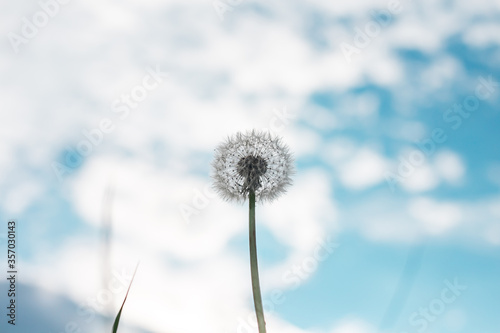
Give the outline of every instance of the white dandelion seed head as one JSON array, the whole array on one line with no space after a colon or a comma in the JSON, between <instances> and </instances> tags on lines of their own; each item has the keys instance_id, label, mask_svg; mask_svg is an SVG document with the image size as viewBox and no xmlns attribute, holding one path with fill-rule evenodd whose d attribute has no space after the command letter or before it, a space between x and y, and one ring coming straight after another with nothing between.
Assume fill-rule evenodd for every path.
<instances>
[{"instance_id":1,"label":"white dandelion seed head","mask_svg":"<svg viewBox=\"0 0 500 333\"><path fill-rule=\"evenodd\" d=\"M291 176L294 172L293 159L286 145L282 143L280 138L271 136L268 132L259 132L254 130L245 134L240 132L229 138L215 149L215 155L212 163L213 171L214 188L225 200L242 202L246 200L250 191L255 191L256 201L272 201L285 192L287 187L292 183Z\"/></svg>"}]
</instances>

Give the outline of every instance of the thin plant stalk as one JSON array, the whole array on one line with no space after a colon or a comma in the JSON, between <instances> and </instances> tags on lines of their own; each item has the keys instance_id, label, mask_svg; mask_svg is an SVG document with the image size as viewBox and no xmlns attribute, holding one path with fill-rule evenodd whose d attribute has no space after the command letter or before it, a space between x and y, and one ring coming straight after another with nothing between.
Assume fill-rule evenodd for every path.
<instances>
[{"instance_id":1,"label":"thin plant stalk","mask_svg":"<svg viewBox=\"0 0 500 333\"><path fill-rule=\"evenodd\" d=\"M256 238L255 215L255 193L252 189L249 192L249 240L250 258L251 274L253 297L256 314L258 325L259 333L266 333L265 323L260 286L258 270L257 250L256 245Z\"/></svg>"},{"instance_id":2,"label":"thin plant stalk","mask_svg":"<svg viewBox=\"0 0 500 333\"><path fill-rule=\"evenodd\" d=\"M139 267L139 262L138 262L135 269L131 280L124 299L119 311L115 319L112 329L112 333L117 333L118 328L121 317L122 312L129 293L134 279L137 271L138 265Z\"/></svg>"}]
</instances>

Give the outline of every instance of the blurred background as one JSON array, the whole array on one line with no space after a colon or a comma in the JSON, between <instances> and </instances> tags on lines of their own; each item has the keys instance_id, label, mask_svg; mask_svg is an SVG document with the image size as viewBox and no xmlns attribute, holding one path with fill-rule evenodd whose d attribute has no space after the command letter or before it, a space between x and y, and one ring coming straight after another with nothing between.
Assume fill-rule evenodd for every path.
<instances>
[{"instance_id":1,"label":"blurred background","mask_svg":"<svg viewBox=\"0 0 500 333\"><path fill-rule=\"evenodd\" d=\"M283 138L295 155L297 171L290 191L271 204L257 205L259 264L268 332L385 333L498 333L500 329L500 192L500 91L500 3L495 0L458 1L451 0L255 1L251 0L155 1L111 1L44 0L1 3L0 20L0 226L0 252L7 253L7 220L17 220L18 287L16 327L6 324L7 280L0 281L1 332L110 332L137 262L141 261L123 312L119 332L227 332L248 333L256 331L249 268L246 205L223 202L210 188L210 164L215 146L232 133L263 128ZM7 255L1 255L2 276L7 275Z\"/></svg>"}]
</instances>

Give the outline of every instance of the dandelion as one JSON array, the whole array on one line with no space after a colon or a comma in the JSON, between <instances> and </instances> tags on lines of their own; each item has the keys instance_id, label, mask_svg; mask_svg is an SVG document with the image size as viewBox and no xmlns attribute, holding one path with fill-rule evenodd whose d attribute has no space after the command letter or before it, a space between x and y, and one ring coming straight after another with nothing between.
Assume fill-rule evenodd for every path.
<instances>
[{"instance_id":1,"label":"dandelion","mask_svg":"<svg viewBox=\"0 0 500 333\"><path fill-rule=\"evenodd\" d=\"M250 260L253 298L258 323L259 333L266 333L258 271L255 224L255 201L272 201L282 194L291 183L291 175L293 171L293 161L288 149L278 137L273 137L268 133L252 131L245 134L239 133L229 138L215 149L215 159L212 164L214 184L215 189L225 200L243 202L249 197L249 232Z\"/></svg>"},{"instance_id":2,"label":"dandelion","mask_svg":"<svg viewBox=\"0 0 500 333\"><path fill-rule=\"evenodd\" d=\"M293 172L292 158L287 148L278 137L273 137L267 133L253 131L245 134L238 133L217 147L214 160L212 164L214 171L214 186L217 192L226 200L245 201L251 192L255 193L256 201L272 201L282 194L291 183L290 177Z\"/></svg>"}]
</instances>

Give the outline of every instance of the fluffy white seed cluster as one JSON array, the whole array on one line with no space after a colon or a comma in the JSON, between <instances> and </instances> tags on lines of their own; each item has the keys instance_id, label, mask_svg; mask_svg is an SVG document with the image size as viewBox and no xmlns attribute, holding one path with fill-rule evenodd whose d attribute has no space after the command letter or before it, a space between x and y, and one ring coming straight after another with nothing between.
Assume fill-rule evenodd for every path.
<instances>
[{"instance_id":1,"label":"fluffy white seed cluster","mask_svg":"<svg viewBox=\"0 0 500 333\"><path fill-rule=\"evenodd\" d=\"M229 138L215 149L215 156L212 163L213 171L214 188L225 200L242 202L246 200L250 191L255 191L256 201L272 201L285 191L291 183L291 176L293 172L293 159L286 145L284 145L278 137L272 137L269 133L254 131L244 133L238 133Z\"/></svg>"}]
</instances>

